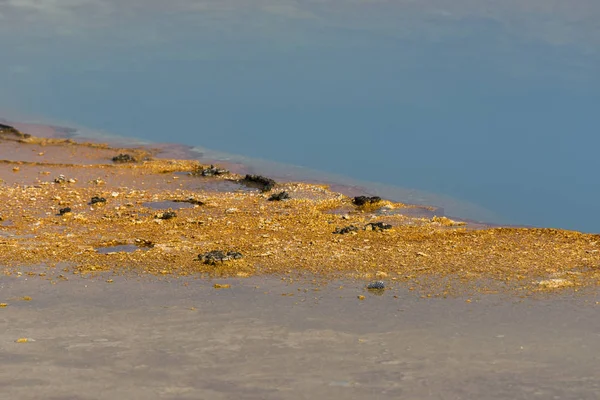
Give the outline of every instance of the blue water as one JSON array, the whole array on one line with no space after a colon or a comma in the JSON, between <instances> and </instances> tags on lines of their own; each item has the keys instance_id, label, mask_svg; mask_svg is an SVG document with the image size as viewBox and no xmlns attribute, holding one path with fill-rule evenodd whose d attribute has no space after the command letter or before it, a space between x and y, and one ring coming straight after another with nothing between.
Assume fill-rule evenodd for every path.
<instances>
[{"instance_id":1,"label":"blue water","mask_svg":"<svg viewBox=\"0 0 600 400\"><path fill-rule=\"evenodd\" d=\"M420 197L425 201L437 201L464 217L487 218L495 222L554 227L600 232L600 187L596 175L599 168L600 46L600 2L545 0L511 1L361 1L182 0L173 2L120 0L34 2L23 0L0 1L0 115L59 121L152 141L175 142L299 166L373 183L373 187L397 193L431 193Z\"/></svg>"}]
</instances>

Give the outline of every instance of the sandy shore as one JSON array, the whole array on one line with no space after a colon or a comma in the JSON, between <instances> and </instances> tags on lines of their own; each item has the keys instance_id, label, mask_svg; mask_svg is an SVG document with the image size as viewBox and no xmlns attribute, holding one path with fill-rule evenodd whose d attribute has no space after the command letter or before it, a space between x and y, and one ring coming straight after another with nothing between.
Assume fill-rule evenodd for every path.
<instances>
[{"instance_id":1,"label":"sandy shore","mask_svg":"<svg viewBox=\"0 0 600 400\"><path fill-rule=\"evenodd\" d=\"M200 172L209 166L195 160L173 159L175 147L164 151L159 148L117 148L97 143L80 143L45 132L45 137L31 136L26 132L5 130L0 136L0 154L2 189L0 200L0 263L8 274L25 265L64 265L69 274L87 274L108 269L162 275L193 275L246 277L255 275L309 273L325 276L367 280L380 279L389 284L401 283L425 291L428 295L443 296L466 290L489 292L508 291L531 293L542 290L595 288L600 277L600 244L596 235L550 229L492 228L426 215L427 209L383 200L358 206L354 199L325 186L299 182L281 182L267 188L245 180L244 175L230 172L214 176L202 176ZM238 255L227 260L198 257L204 254L222 254ZM269 202L270 196L286 192L290 199ZM127 162L115 162L112 158L127 153Z\"/></svg>"},{"instance_id":2,"label":"sandy shore","mask_svg":"<svg viewBox=\"0 0 600 400\"><path fill-rule=\"evenodd\" d=\"M134 148L74 142L52 128L20 125L19 130L0 133L0 393L0 399L291 399L465 399L528 399L532 398L597 399L600 386L598 363L598 236L550 229L499 228L435 217L433 210L384 200L357 207L352 188L334 188L302 182L279 182L268 191L245 182L243 165L218 165L234 172L210 177L199 174L211 161L186 159L186 147ZM218 250L243 255L221 262L197 257ZM385 290L367 290L366 283L383 280ZM285 190L290 196L287 200L269 202L268 198ZM129 154L133 162L115 163L112 157ZM350 227L345 234L333 233Z\"/></svg>"}]
</instances>

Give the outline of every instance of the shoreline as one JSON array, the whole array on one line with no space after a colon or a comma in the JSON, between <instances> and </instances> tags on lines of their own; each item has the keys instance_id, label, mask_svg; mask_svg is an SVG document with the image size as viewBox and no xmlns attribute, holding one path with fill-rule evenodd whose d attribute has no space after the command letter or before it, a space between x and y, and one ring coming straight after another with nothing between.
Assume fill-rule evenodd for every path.
<instances>
[{"instance_id":1,"label":"shoreline","mask_svg":"<svg viewBox=\"0 0 600 400\"><path fill-rule=\"evenodd\" d=\"M454 220L493 227L532 227L532 226L501 222L503 218L478 205L444 195L409 189L373 181L361 181L334 173L326 173L308 168L273 161L258 159L207 149L197 146L176 143L148 142L139 139L107 134L99 138L74 128L42 123L22 123L0 118L0 122L4 122L40 137L63 138L96 143L104 143L114 147L133 147L140 146L153 149L159 152L161 158L194 159L207 164L220 164L230 171L240 174L266 174L279 181L300 181L320 185L329 185L333 190L351 197L361 195L372 196L376 195L397 202L413 205L417 208L423 208L426 215L430 210L436 215L450 218Z\"/></svg>"},{"instance_id":2,"label":"shoreline","mask_svg":"<svg viewBox=\"0 0 600 400\"><path fill-rule=\"evenodd\" d=\"M165 145L115 147L97 142L80 142L60 137L54 130L36 131L29 126L30 132L45 136L25 136L26 132L0 132L1 158L4 166L0 211L0 261L7 275L24 266L66 264L65 272L84 275L104 271L128 271L140 274L189 276L244 277L266 275L290 275L299 272L331 279L383 280L426 290L430 296L445 296L464 291L530 293L559 290L577 291L596 287L600 282L600 236L556 229L497 227L435 216L427 208L376 198L359 205L355 193L346 194L331 186L306 182L274 182L266 187L262 177L249 176L245 169L207 176L200 172L211 169L205 160L187 159L189 146ZM238 164L218 163L217 168L243 168ZM128 154L123 162L112 161L124 155ZM285 192L288 199L274 198ZM19 124L23 131L29 127Z\"/></svg>"}]
</instances>

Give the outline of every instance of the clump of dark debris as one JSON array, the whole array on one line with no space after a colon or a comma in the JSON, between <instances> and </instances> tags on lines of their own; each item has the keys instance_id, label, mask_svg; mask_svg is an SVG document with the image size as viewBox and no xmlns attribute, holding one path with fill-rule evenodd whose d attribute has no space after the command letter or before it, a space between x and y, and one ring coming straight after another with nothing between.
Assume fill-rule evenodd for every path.
<instances>
[{"instance_id":1,"label":"clump of dark debris","mask_svg":"<svg viewBox=\"0 0 600 400\"><path fill-rule=\"evenodd\" d=\"M218 176L221 175L228 174L229 172L228 170L216 167L212 164L208 167L200 167L195 171L191 173L194 175L200 175L206 177Z\"/></svg>"},{"instance_id":2,"label":"clump of dark debris","mask_svg":"<svg viewBox=\"0 0 600 400\"><path fill-rule=\"evenodd\" d=\"M336 228L336 230L332 233L337 234L346 234L358 231L359 229L359 228L353 225L351 225L341 228Z\"/></svg>"},{"instance_id":3,"label":"clump of dark debris","mask_svg":"<svg viewBox=\"0 0 600 400\"><path fill-rule=\"evenodd\" d=\"M92 197L89 204L92 205L99 203L106 203L106 198L97 196L93 196L95 197Z\"/></svg>"},{"instance_id":4,"label":"clump of dark debris","mask_svg":"<svg viewBox=\"0 0 600 400\"><path fill-rule=\"evenodd\" d=\"M129 163L136 162L136 159L132 156L130 154L124 153L122 153L112 158L112 161L115 163Z\"/></svg>"},{"instance_id":5,"label":"clump of dark debris","mask_svg":"<svg viewBox=\"0 0 600 400\"><path fill-rule=\"evenodd\" d=\"M381 222L376 222L374 223L369 223L365 225L364 230L371 231L381 231L389 229L393 228L392 227L392 225Z\"/></svg>"},{"instance_id":6,"label":"clump of dark debris","mask_svg":"<svg viewBox=\"0 0 600 400\"><path fill-rule=\"evenodd\" d=\"M11 134L24 137L27 138L31 136L28 134L22 134L19 130L12 126L0 123L0 134L10 133Z\"/></svg>"},{"instance_id":7,"label":"clump of dark debris","mask_svg":"<svg viewBox=\"0 0 600 400\"><path fill-rule=\"evenodd\" d=\"M372 197L366 196L358 196L353 198L352 202L357 206L361 206L370 204L374 204L379 202L383 199L377 196L370 196Z\"/></svg>"},{"instance_id":8,"label":"clump of dark debris","mask_svg":"<svg viewBox=\"0 0 600 400\"><path fill-rule=\"evenodd\" d=\"M268 201L280 201L288 199L290 199L290 196L288 192L287 191L283 191L281 192L272 194L268 199Z\"/></svg>"},{"instance_id":9,"label":"clump of dark debris","mask_svg":"<svg viewBox=\"0 0 600 400\"><path fill-rule=\"evenodd\" d=\"M172 211L165 211L167 212L162 212L155 215L156 220L157 219L168 220L176 217L176 213Z\"/></svg>"},{"instance_id":10,"label":"clump of dark debris","mask_svg":"<svg viewBox=\"0 0 600 400\"><path fill-rule=\"evenodd\" d=\"M218 263L222 263L227 261L240 259L244 257L242 254L236 251L229 251L225 252L220 250L215 250L209 252L197 255L199 260L206 264L215 265Z\"/></svg>"},{"instance_id":11,"label":"clump of dark debris","mask_svg":"<svg viewBox=\"0 0 600 400\"><path fill-rule=\"evenodd\" d=\"M0 132L6 131L10 131L11 132L16 131L16 128L12 127L14 126L7 125L0 123Z\"/></svg>"},{"instance_id":12,"label":"clump of dark debris","mask_svg":"<svg viewBox=\"0 0 600 400\"><path fill-rule=\"evenodd\" d=\"M60 215L61 216L72 212L72 209L70 207L60 208L58 215Z\"/></svg>"},{"instance_id":13,"label":"clump of dark debris","mask_svg":"<svg viewBox=\"0 0 600 400\"><path fill-rule=\"evenodd\" d=\"M276 184L275 180L259 175L252 175L248 174L239 182L248 186L256 187L260 188L262 192L267 192L271 190Z\"/></svg>"},{"instance_id":14,"label":"clump of dark debris","mask_svg":"<svg viewBox=\"0 0 600 400\"><path fill-rule=\"evenodd\" d=\"M385 283L382 281L375 281L368 284L367 287L368 290L384 290L385 288Z\"/></svg>"}]
</instances>

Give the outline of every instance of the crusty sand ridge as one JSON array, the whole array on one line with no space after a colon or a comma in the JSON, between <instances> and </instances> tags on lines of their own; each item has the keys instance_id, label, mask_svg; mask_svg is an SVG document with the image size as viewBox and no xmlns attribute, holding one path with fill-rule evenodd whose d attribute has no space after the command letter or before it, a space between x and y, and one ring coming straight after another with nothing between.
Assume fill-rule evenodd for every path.
<instances>
[{"instance_id":1,"label":"crusty sand ridge","mask_svg":"<svg viewBox=\"0 0 600 400\"><path fill-rule=\"evenodd\" d=\"M150 148L121 149L104 145L30 136L16 130L0 129L0 163L2 171L0 189L0 262L5 274L14 274L21 266L67 264L66 272L80 274L109 270L168 275L209 275L243 277L260 274L292 274L305 272L322 275L403 282L416 286L426 285L433 295L443 295L465 288L487 291L515 290L525 293L542 290L577 290L596 287L600 281L600 236L556 229L482 228L444 218L420 218L402 214L409 206L384 200L359 206L350 198L320 185L301 183L278 183L269 190L248 183L243 176L230 173L202 176L201 171L209 166L194 160L162 159ZM242 254L224 261L200 259L199 255L214 251ZM290 198L270 202L270 196L286 191ZM128 153L132 162L114 162L113 157Z\"/></svg>"}]
</instances>

